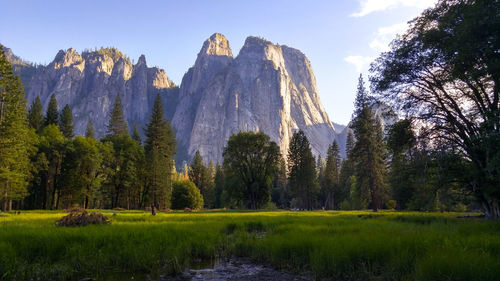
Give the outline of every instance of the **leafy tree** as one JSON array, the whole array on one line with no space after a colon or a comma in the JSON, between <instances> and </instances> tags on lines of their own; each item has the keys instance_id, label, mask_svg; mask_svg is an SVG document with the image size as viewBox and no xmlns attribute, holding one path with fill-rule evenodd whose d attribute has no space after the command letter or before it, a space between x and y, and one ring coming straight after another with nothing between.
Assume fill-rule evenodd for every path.
<instances>
[{"instance_id":1,"label":"leafy tree","mask_svg":"<svg viewBox=\"0 0 500 281\"><path fill-rule=\"evenodd\" d=\"M228 197L241 202L248 208L253 209L257 209L262 207L269 201L272 182L277 171L280 157L279 148L274 142L270 141L269 137L261 132L240 132L237 134L233 134L229 139L223 153L224 161L223 163L226 176L226 181L225 185L228 193Z\"/></svg>"},{"instance_id":2,"label":"leafy tree","mask_svg":"<svg viewBox=\"0 0 500 281\"><path fill-rule=\"evenodd\" d=\"M373 116L371 108L369 105L367 93L365 89L362 76L360 76L358 86L355 104L355 112L354 119L351 126L354 132L354 136L356 140L353 150L353 157L355 162L356 180L357 184L355 192L355 204L357 208L364 208L370 205L375 212L382 207L385 193L385 177L386 173L385 162L385 145L383 141L383 132L379 121Z\"/></svg>"},{"instance_id":3,"label":"leafy tree","mask_svg":"<svg viewBox=\"0 0 500 281\"><path fill-rule=\"evenodd\" d=\"M177 209L182 209L186 208L195 209L199 209L203 207L203 198L199 190L192 181L184 180L182 181L177 181L173 182L172 207L172 208Z\"/></svg>"},{"instance_id":4,"label":"leafy tree","mask_svg":"<svg viewBox=\"0 0 500 281\"><path fill-rule=\"evenodd\" d=\"M96 139L95 132L93 125L93 124L92 120L89 120L87 126L85 134L85 137L93 139Z\"/></svg>"},{"instance_id":5,"label":"leafy tree","mask_svg":"<svg viewBox=\"0 0 500 281\"><path fill-rule=\"evenodd\" d=\"M398 209L406 209L415 191L416 183L412 180L414 173L411 167L412 157L412 152L415 148L416 142L415 136L412 129L411 121L407 119L399 121L390 127L387 138L387 144L391 157L390 171L389 174L388 179L393 197L396 201Z\"/></svg>"},{"instance_id":6,"label":"leafy tree","mask_svg":"<svg viewBox=\"0 0 500 281\"><path fill-rule=\"evenodd\" d=\"M113 108L111 112L110 119L108 125L108 134L115 135L129 135L127 122L124 117L123 112L122 106L121 99L119 94L117 94L115 98L115 100Z\"/></svg>"},{"instance_id":7,"label":"leafy tree","mask_svg":"<svg viewBox=\"0 0 500 281\"><path fill-rule=\"evenodd\" d=\"M39 96L37 96L31 106L28 113L28 118L29 126L34 129L36 133L40 134L43 127L44 120L43 111L43 107L40 99Z\"/></svg>"},{"instance_id":8,"label":"leafy tree","mask_svg":"<svg viewBox=\"0 0 500 281\"><path fill-rule=\"evenodd\" d=\"M316 204L316 199L319 192L319 184L318 184L314 157L312 154L309 141L303 132L300 129L298 132L294 133L290 142L288 157L289 183L291 191L297 203L298 207L309 210L312 210Z\"/></svg>"},{"instance_id":9,"label":"leafy tree","mask_svg":"<svg viewBox=\"0 0 500 281\"><path fill-rule=\"evenodd\" d=\"M59 117L57 101L55 95L56 94L52 94L48 105L44 121L44 126L53 125L58 125L59 121Z\"/></svg>"},{"instance_id":10,"label":"leafy tree","mask_svg":"<svg viewBox=\"0 0 500 281\"><path fill-rule=\"evenodd\" d=\"M202 195L204 199L205 207L210 207L214 204L213 193L213 175L212 177L213 169L213 163L210 169L204 165L203 160L199 151L196 151L195 155L193 158L192 163L188 171L189 179L199 188Z\"/></svg>"},{"instance_id":11,"label":"leafy tree","mask_svg":"<svg viewBox=\"0 0 500 281\"><path fill-rule=\"evenodd\" d=\"M341 162L340 153L339 147L335 139L331 146L330 144L328 149L327 154L326 166L325 166L321 183L324 197L325 198L324 203L324 208L331 210L335 209L335 206L343 200L336 199L335 197L340 195L339 180L340 166Z\"/></svg>"},{"instance_id":12,"label":"leafy tree","mask_svg":"<svg viewBox=\"0 0 500 281\"><path fill-rule=\"evenodd\" d=\"M20 79L14 75L11 65L6 58L2 47L0 45L0 199L2 210L8 210L12 209L12 201L24 198L27 194L27 190L28 180L30 176L30 156L35 152L34 145L35 136L28 128L26 105L23 88Z\"/></svg>"},{"instance_id":13,"label":"leafy tree","mask_svg":"<svg viewBox=\"0 0 500 281\"><path fill-rule=\"evenodd\" d=\"M461 1L441 0L431 9L425 11L414 20L406 33L392 42L390 51L382 54L372 66L372 84L380 99L392 104L401 111L423 120L429 127L426 133L430 135L432 139L456 149L464 158L469 160L474 173L469 181L469 187L483 206L486 217L500 219L500 67L500 32L500 1L477 1L467 0Z\"/></svg>"},{"instance_id":14,"label":"leafy tree","mask_svg":"<svg viewBox=\"0 0 500 281\"><path fill-rule=\"evenodd\" d=\"M59 126L62 133L65 138L72 139L74 136L74 131L73 116L70 108L68 104L66 104L62 111L61 116L60 114Z\"/></svg>"},{"instance_id":15,"label":"leafy tree","mask_svg":"<svg viewBox=\"0 0 500 281\"><path fill-rule=\"evenodd\" d=\"M145 143L146 157L150 174L150 191L152 204L157 208L166 208L170 207L172 190L171 178L172 174L173 158L176 152L177 143L175 137L174 131L169 121L165 120L162 103L159 95L157 95L153 108L152 115L146 129L146 139Z\"/></svg>"}]
</instances>

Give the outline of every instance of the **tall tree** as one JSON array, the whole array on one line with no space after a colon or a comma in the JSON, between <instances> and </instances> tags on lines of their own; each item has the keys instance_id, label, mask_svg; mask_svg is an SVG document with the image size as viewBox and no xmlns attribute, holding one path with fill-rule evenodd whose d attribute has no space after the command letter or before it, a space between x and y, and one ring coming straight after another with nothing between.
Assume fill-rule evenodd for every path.
<instances>
[{"instance_id":1,"label":"tall tree","mask_svg":"<svg viewBox=\"0 0 500 281\"><path fill-rule=\"evenodd\" d=\"M269 201L272 182L278 167L280 155L279 148L275 142L270 141L269 137L261 132L240 132L237 134L233 134L229 139L223 153L224 160L223 164L226 175L226 188L230 196L237 201L243 202L244 206L251 209L255 209L263 207Z\"/></svg>"},{"instance_id":2,"label":"tall tree","mask_svg":"<svg viewBox=\"0 0 500 281\"><path fill-rule=\"evenodd\" d=\"M322 191L324 198L324 207L331 210L335 209L336 203L340 200L334 197L340 197L339 178L341 160L339 147L335 139L334 141L329 147L327 153L326 165L325 166L321 183Z\"/></svg>"},{"instance_id":3,"label":"tall tree","mask_svg":"<svg viewBox=\"0 0 500 281\"><path fill-rule=\"evenodd\" d=\"M59 127L64 137L71 139L74 137L74 130L73 117L72 112L68 104L66 104L61 113L59 123Z\"/></svg>"},{"instance_id":4,"label":"tall tree","mask_svg":"<svg viewBox=\"0 0 500 281\"><path fill-rule=\"evenodd\" d=\"M115 98L115 100L113 108L111 112L110 119L108 125L108 134L115 135L129 135L127 122L125 119L123 114L123 110L120 96L118 93Z\"/></svg>"},{"instance_id":5,"label":"tall tree","mask_svg":"<svg viewBox=\"0 0 500 281\"><path fill-rule=\"evenodd\" d=\"M47 109L44 122L44 126L52 125L56 125L57 126L59 122L59 117L57 101L55 95L56 94L52 94L50 98L50 100Z\"/></svg>"},{"instance_id":6,"label":"tall tree","mask_svg":"<svg viewBox=\"0 0 500 281\"><path fill-rule=\"evenodd\" d=\"M215 198L214 207L217 208L221 208L223 205L222 198L222 194L225 188L225 179L224 172L222 168L219 164L216 165L216 169L214 180L214 188Z\"/></svg>"},{"instance_id":7,"label":"tall tree","mask_svg":"<svg viewBox=\"0 0 500 281\"><path fill-rule=\"evenodd\" d=\"M0 47L0 201L2 210L8 210L12 209L12 201L24 198L27 194L27 189L28 179L30 175L30 155L34 152L33 141L35 138L28 128L26 105L23 88L19 77L14 76L12 66L8 61L1 46Z\"/></svg>"},{"instance_id":8,"label":"tall tree","mask_svg":"<svg viewBox=\"0 0 500 281\"><path fill-rule=\"evenodd\" d=\"M95 132L93 125L93 124L92 120L89 120L87 126L85 134L85 137L89 138L96 139Z\"/></svg>"},{"instance_id":9,"label":"tall tree","mask_svg":"<svg viewBox=\"0 0 500 281\"><path fill-rule=\"evenodd\" d=\"M28 114L28 120L30 127L34 129L36 133L40 134L43 127L44 120L43 111L43 107L40 99L39 96L37 96L30 107Z\"/></svg>"},{"instance_id":10,"label":"tall tree","mask_svg":"<svg viewBox=\"0 0 500 281\"><path fill-rule=\"evenodd\" d=\"M477 1L467 0L461 1L441 0L431 9L425 11L413 21L406 33L392 42L390 51L382 54L372 66L372 83L380 98L400 110L424 121L429 127L427 132L432 138L453 148L458 148L460 153L473 164L475 175L471 177L469 184L470 189L482 204L487 217L500 219L500 67L500 31L500 1Z\"/></svg>"},{"instance_id":11,"label":"tall tree","mask_svg":"<svg viewBox=\"0 0 500 281\"><path fill-rule=\"evenodd\" d=\"M288 157L289 185L294 198L297 202L298 207L311 210L316 206L316 200L319 190L319 184L318 184L314 157L311 150L309 142L303 131L299 130L298 132L294 133L290 142Z\"/></svg>"},{"instance_id":12,"label":"tall tree","mask_svg":"<svg viewBox=\"0 0 500 281\"><path fill-rule=\"evenodd\" d=\"M386 169L385 166L385 145L383 141L383 134L381 125L377 118L373 116L371 108L368 102L367 94L362 77L360 76L355 104L355 115L351 126L354 132L354 136L356 140L353 150L353 156L355 164L357 186L356 187L356 204L358 208L363 208L369 205L375 212L382 206L384 193Z\"/></svg>"},{"instance_id":13,"label":"tall tree","mask_svg":"<svg viewBox=\"0 0 500 281\"><path fill-rule=\"evenodd\" d=\"M167 208L171 206L172 183L171 179L172 175L173 157L175 155L177 143L175 137L174 131L169 121L165 120L162 103L159 95L157 95L153 108L152 115L146 129L146 139L145 143L146 157L150 173L150 190L152 203L155 208Z\"/></svg>"}]
</instances>

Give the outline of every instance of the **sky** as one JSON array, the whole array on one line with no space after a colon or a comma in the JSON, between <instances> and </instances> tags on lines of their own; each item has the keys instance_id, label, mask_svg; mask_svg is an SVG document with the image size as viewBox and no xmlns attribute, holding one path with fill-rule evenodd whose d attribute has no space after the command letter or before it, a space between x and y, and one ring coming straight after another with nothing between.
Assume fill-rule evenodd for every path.
<instances>
[{"instance_id":1,"label":"sky","mask_svg":"<svg viewBox=\"0 0 500 281\"><path fill-rule=\"evenodd\" d=\"M357 82L360 72L367 78L370 63L382 52L388 50L388 45L395 36L405 31L408 21L416 17L424 10L434 5L437 0L259 0L245 1L211 0L155 1L151 0L135 1L122 0L50 1L4 0L2 4L3 13L0 19L0 43L12 49L15 54L28 61L41 64L49 64L60 49L74 48L80 52L86 49L114 46L136 61L141 54L145 54L148 66L157 66L164 69L171 80L180 85L183 75L193 65L203 42L215 32L224 34L229 41L233 53L236 57L247 36L260 36L272 42L301 50L309 59L315 74L321 100L331 120L341 124L347 124L351 117Z\"/></svg>"}]
</instances>

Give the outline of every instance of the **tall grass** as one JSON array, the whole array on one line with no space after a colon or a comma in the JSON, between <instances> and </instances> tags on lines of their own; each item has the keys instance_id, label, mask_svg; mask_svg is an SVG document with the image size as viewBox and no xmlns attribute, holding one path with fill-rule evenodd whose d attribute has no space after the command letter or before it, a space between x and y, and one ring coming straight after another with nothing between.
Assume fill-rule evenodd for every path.
<instances>
[{"instance_id":1,"label":"tall grass","mask_svg":"<svg viewBox=\"0 0 500 281\"><path fill-rule=\"evenodd\" d=\"M376 214L369 212L210 212L188 213L161 213L154 217L145 212L117 212L117 216L112 216L112 212L105 213L112 218L112 225L89 226L78 228L63 228L55 226L53 222L65 214L57 212L29 212L19 215L11 214L0 218L0 280L70 280L86 277L101 279L111 273L150 274L176 274L191 266L198 261L233 256L245 256L281 269L294 272L312 272L318 279L349 280L498 280L500 273L500 223L470 219L458 219L456 213L415 213L383 212Z\"/></svg>"}]
</instances>

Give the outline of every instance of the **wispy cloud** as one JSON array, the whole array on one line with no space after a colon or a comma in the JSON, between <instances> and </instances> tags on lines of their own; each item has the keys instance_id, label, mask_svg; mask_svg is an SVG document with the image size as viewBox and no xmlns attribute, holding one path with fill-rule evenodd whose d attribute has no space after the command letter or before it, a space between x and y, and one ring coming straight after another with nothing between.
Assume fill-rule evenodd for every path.
<instances>
[{"instance_id":1,"label":"wispy cloud","mask_svg":"<svg viewBox=\"0 0 500 281\"><path fill-rule=\"evenodd\" d=\"M362 72L365 68L367 66L375 59L374 57L364 56L360 56L356 55L358 56L348 56L344 58L345 61L354 65L358 73Z\"/></svg>"},{"instance_id":2,"label":"wispy cloud","mask_svg":"<svg viewBox=\"0 0 500 281\"><path fill-rule=\"evenodd\" d=\"M427 8L431 6L438 1L434 0L359 0L360 2L361 8L359 12L354 13L349 16L354 17L361 17L365 16L374 12L383 11L400 7L402 6L407 7L414 7L422 9Z\"/></svg>"},{"instance_id":3,"label":"wispy cloud","mask_svg":"<svg viewBox=\"0 0 500 281\"><path fill-rule=\"evenodd\" d=\"M397 34L401 34L406 31L407 27L408 27L407 23L399 23L390 26L380 27L375 34L375 38L369 43L370 48L376 51L383 52L389 50L389 43L394 39Z\"/></svg>"}]
</instances>

